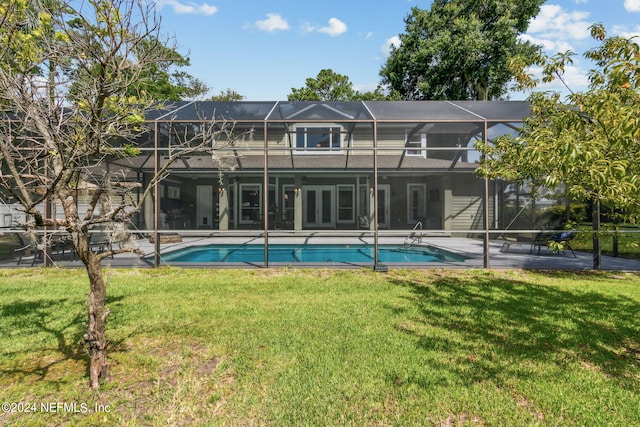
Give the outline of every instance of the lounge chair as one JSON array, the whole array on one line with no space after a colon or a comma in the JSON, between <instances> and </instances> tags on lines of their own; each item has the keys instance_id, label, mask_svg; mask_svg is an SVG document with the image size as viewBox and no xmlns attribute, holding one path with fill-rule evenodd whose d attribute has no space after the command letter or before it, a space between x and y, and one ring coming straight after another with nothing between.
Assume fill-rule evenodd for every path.
<instances>
[{"instance_id":1,"label":"lounge chair","mask_svg":"<svg viewBox=\"0 0 640 427\"><path fill-rule=\"evenodd\" d=\"M531 233L510 233L508 234L504 234L499 236L498 241L502 241L502 245L500 249L500 252L504 253L508 252L512 245L529 245L533 242L533 237Z\"/></svg>"},{"instance_id":2,"label":"lounge chair","mask_svg":"<svg viewBox=\"0 0 640 427\"><path fill-rule=\"evenodd\" d=\"M549 250L549 242L563 243L563 248L562 250L564 254L565 249L570 250L574 258L576 255L569 242L575 237L576 233L572 231L564 231L566 232L554 233L543 232L536 235L531 245L530 253L532 253L537 249L538 254L540 254L541 248L545 247Z\"/></svg>"}]
</instances>

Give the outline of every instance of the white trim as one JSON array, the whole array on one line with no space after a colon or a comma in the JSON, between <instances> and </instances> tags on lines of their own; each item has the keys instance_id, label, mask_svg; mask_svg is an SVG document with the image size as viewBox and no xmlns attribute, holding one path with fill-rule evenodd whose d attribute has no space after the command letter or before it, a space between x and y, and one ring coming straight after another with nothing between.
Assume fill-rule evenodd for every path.
<instances>
[{"instance_id":1,"label":"white trim","mask_svg":"<svg viewBox=\"0 0 640 427\"><path fill-rule=\"evenodd\" d=\"M300 123L292 125L291 139L290 145L294 154L307 154L330 155L343 154L343 149L345 142L343 137L344 131L343 126L333 123ZM338 129L339 141L339 147L332 147L333 140L330 141L330 147L307 147L308 142L307 139L308 129L329 129L329 134L332 138L334 134L333 129ZM298 129L305 129L304 135L305 137L304 147L297 147L298 133Z\"/></svg>"},{"instance_id":2,"label":"white trim","mask_svg":"<svg viewBox=\"0 0 640 427\"><path fill-rule=\"evenodd\" d=\"M426 132L420 132L413 135L414 139L418 135L420 135L420 141L408 141L408 139L410 132L405 132L405 152L407 157L416 157L427 158L427 136ZM415 146L409 144L416 144ZM421 144L418 146L417 144Z\"/></svg>"}]
</instances>

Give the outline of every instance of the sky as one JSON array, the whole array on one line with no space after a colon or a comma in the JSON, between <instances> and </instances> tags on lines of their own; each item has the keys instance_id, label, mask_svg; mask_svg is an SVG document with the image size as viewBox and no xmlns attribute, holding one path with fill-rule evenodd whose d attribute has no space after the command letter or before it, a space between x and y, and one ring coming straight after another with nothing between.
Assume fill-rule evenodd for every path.
<instances>
[{"instance_id":1,"label":"sky","mask_svg":"<svg viewBox=\"0 0 640 427\"><path fill-rule=\"evenodd\" d=\"M292 88L302 88L307 78L315 78L323 68L348 76L355 90L373 91L380 82L379 72L388 57L389 48L405 30L404 20L414 6L424 9L430 9L432 0L328 0L316 1L286 0L155 0L158 14L162 17L162 31L175 38L179 52L190 57L191 65L186 71L206 83L212 89L208 96L230 89L242 95L249 101L285 101ZM640 0L547 0L523 37L543 46L548 54L570 50L580 54L595 45L589 34L589 25L602 22L610 35L640 36ZM567 69L566 79L573 90L583 90L587 84L586 74L591 64L578 58L573 67ZM511 93L511 99L524 99L527 94ZM545 87L554 90L557 86Z\"/></svg>"}]
</instances>

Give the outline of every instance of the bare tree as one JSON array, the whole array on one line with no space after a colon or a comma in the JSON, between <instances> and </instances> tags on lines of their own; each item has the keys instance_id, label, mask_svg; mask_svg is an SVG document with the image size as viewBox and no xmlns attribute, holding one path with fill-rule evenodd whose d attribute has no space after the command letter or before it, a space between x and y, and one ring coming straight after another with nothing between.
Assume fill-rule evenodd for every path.
<instances>
[{"instance_id":1,"label":"bare tree","mask_svg":"<svg viewBox=\"0 0 640 427\"><path fill-rule=\"evenodd\" d=\"M106 287L100 260L117 253L137 251L134 246L124 246L97 253L90 248L91 227L108 225L124 227L142 208L142 203L179 157L194 152L211 154L231 132L232 123L216 123L210 119L179 134L175 131L165 159L145 188L128 174L108 166L112 159L134 159L139 153L136 143L142 135L151 131L144 123L149 111L161 108L157 100L149 99L143 90L131 90L145 85L145 66L170 59L163 56L174 52L161 37L159 23L152 5L145 0L93 0L86 2L74 2L70 0L37 0L30 2L11 2L0 7L0 115L0 192L11 197L21 205L29 221L22 225L26 229L63 228L68 234L76 254L86 267L90 286L87 330L84 337L90 358L90 387L95 388L108 377L106 321L109 312L105 305ZM62 215L54 216L47 207L53 201L61 206ZM88 187L89 199L81 201L78 188ZM149 43L159 43L155 50Z\"/></svg>"}]
</instances>

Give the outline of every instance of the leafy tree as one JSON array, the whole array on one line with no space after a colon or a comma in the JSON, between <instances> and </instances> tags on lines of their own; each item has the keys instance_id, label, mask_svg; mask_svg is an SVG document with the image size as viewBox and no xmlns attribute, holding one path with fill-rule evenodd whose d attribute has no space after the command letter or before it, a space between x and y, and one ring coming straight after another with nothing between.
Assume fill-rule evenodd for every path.
<instances>
[{"instance_id":1,"label":"leafy tree","mask_svg":"<svg viewBox=\"0 0 640 427\"><path fill-rule=\"evenodd\" d=\"M306 86L298 89L292 88L291 92L288 96L288 101L339 101L362 100L382 100L387 99L381 88L377 88L374 92L361 93L353 89L353 85L348 76L337 73L330 69L323 69L318 74L316 78L306 78Z\"/></svg>"},{"instance_id":2,"label":"leafy tree","mask_svg":"<svg viewBox=\"0 0 640 427\"><path fill-rule=\"evenodd\" d=\"M354 93L351 82L347 76L336 73L330 69L323 69L318 74L316 78L306 78L306 86L298 89L292 88L291 93L288 97L288 101L341 101L350 100Z\"/></svg>"},{"instance_id":3,"label":"leafy tree","mask_svg":"<svg viewBox=\"0 0 640 427\"><path fill-rule=\"evenodd\" d=\"M90 386L95 389L108 375L106 325L108 311L105 306L106 288L100 261L114 254L137 251L135 246L126 245L97 254L91 250L89 239L91 227L108 227L124 229L129 220L141 210L144 200L179 156L195 151L210 151L212 138L217 135L217 146L224 145L225 124L208 122L198 127L198 134L176 134L167 160L145 188L123 170L107 163L112 159L135 156L139 153L134 142L147 131L143 121L147 112L160 107L151 88L156 74L149 72L155 64L167 64L176 60L175 50L159 40L159 25L152 6L145 0L91 0L80 3L80 9L75 9L73 0L16 1L0 3L0 157L0 194L11 198L21 205L28 219L23 226L31 235L42 229L64 228L68 234L75 252L86 268L89 284L87 331L84 337L89 356ZM78 188L91 184L88 201L80 198ZM55 203L62 207L62 217L54 215L48 207Z\"/></svg>"},{"instance_id":4,"label":"leafy tree","mask_svg":"<svg viewBox=\"0 0 640 427\"><path fill-rule=\"evenodd\" d=\"M160 61L146 64L140 82L130 87L127 94L136 96L143 92L149 97L158 100L177 101L196 98L205 94L209 89L206 84L181 69L190 65L190 59L177 52L174 48L158 42L154 37L142 40L135 50L135 56L140 59L149 55L151 49L158 49L163 52L155 52L151 53L164 59Z\"/></svg>"},{"instance_id":5,"label":"leafy tree","mask_svg":"<svg viewBox=\"0 0 640 427\"><path fill-rule=\"evenodd\" d=\"M624 214L624 219L637 224L640 217L640 72L640 48L636 40L619 37L608 37L603 26L599 24L591 27L591 34L600 45L585 53L584 57L594 62L594 67L589 73L590 86L584 92L572 92L563 100L558 92L532 92L530 113L518 138L508 137L498 139L495 144L479 145L485 156L478 171L489 178L531 183L537 187L564 190L570 199L590 201L594 206L607 205ZM568 52L549 58L540 58L544 70L543 81L562 80L565 67L572 63L573 53ZM538 82L521 69L516 74L523 88L535 88ZM599 268L599 240L594 238L594 267ZM599 214L596 208L594 216L594 228L598 229Z\"/></svg>"},{"instance_id":6,"label":"leafy tree","mask_svg":"<svg viewBox=\"0 0 640 427\"><path fill-rule=\"evenodd\" d=\"M242 101L245 97L237 92L231 89L227 88L226 90L222 91L217 95L212 96L207 100L214 101L220 101L224 102L235 101Z\"/></svg>"},{"instance_id":7,"label":"leafy tree","mask_svg":"<svg viewBox=\"0 0 640 427\"><path fill-rule=\"evenodd\" d=\"M385 93L381 86L379 86L373 91L363 92L355 91L352 100L371 101L380 101L389 100L387 101L396 100L400 100L400 97L390 95Z\"/></svg>"},{"instance_id":8,"label":"leafy tree","mask_svg":"<svg viewBox=\"0 0 640 427\"><path fill-rule=\"evenodd\" d=\"M409 100L476 99L481 100L496 99L505 95L513 75L508 65L509 59L516 56L533 59L539 51L539 47L518 39L519 35L526 32L530 19L537 15L544 0L434 0L430 10L424 10L413 7L410 15L405 20L406 32L400 35L400 45L392 48L390 56L380 72L382 82L403 99Z\"/></svg>"}]
</instances>

